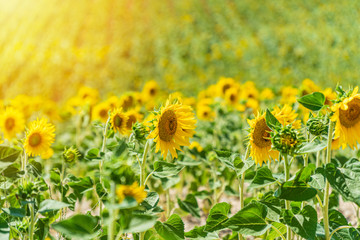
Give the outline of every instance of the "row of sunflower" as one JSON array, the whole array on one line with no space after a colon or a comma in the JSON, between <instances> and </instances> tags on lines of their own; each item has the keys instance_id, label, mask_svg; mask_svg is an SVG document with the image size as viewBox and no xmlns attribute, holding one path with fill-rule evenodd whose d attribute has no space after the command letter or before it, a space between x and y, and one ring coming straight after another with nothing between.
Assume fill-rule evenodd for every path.
<instances>
[{"instance_id":1,"label":"row of sunflower","mask_svg":"<svg viewBox=\"0 0 360 240\"><path fill-rule=\"evenodd\" d=\"M279 89L258 89L253 82L240 82L223 76L217 83L200 92L196 98L176 92L170 95L154 81L147 82L141 91L125 93L121 96L111 95L101 102L99 91L84 86L62 106L39 97L22 96L4 101L0 125L5 141L0 147L1 197L0 239L131 239L243 239L253 235L262 239L360 239L359 223L360 187L360 164L356 150L360 139L360 95L357 87L346 91L339 85L334 93L331 88L323 90L309 79L305 79L299 88L286 86ZM342 201L347 201L354 206L355 212L343 216ZM191 218L198 219L203 224L190 228Z\"/></svg>"}]
</instances>

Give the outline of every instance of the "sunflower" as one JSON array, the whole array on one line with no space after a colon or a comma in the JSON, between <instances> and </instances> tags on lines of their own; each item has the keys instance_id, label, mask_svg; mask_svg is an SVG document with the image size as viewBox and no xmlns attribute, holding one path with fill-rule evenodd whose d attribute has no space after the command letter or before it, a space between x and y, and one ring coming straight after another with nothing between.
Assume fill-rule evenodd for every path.
<instances>
[{"instance_id":1,"label":"sunflower","mask_svg":"<svg viewBox=\"0 0 360 240\"><path fill-rule=\"evenodd\" d=\"M127 110L126 114L128 118L127 122L126 123L126 127L128 130L132 130L132 125L137 122L141 122L143 117L143 115L139 113L139 111L135 109L133 109L128 111Z\"/></svg>"},{"instance_id":2,"label":"sunflower","mask_svg":"<svg viewBox=\"0 0 360 240\"><path fill-rule=\"evenodd\" d=\"M116 190L116 194L118 197L120 203L127 197L132 197L139 203L140 203L146 198L147 194L145 190L144 191L144 186L138 186L138 184L139 183L135 182L131 185L119 185Z\"/></svg>"},{"instance_id":3,"label":"sunflower","mask_svg":"<svg viewBox=\"0 0 360 240\"><path fill-rule=\"evenodd\" d=\"M210 106L202 104L198 104L197 107L196 111L198 119L202 120L211 121L213 120L215 116L215 112L212 110Z\"/></svg>"},{"instance_id":4,"label":"sunflower","mask_svg":"<svg viewBox=\"0 0 360 240\"><path fill-rule=\"evenodd\" d=\"M22 112L12 107L7 107L5 111L2 114L0 118L0 125L4 133L4 137L9 140L15 137L17 133L19 133L23 131L25 126L25 120L23 115Z\"/></svg>"},{"instance_id":5,"label":"sunflower","mask_svg":"<svg viewBox=\"0 0 360 240\"><path fill-rule=\"evenodd\" d=\"M95 120L99 120L104 123L107 121L108 117L108 113L110 109L109 103L107 102L102 102L94 106L94 108L92 110L92 119Z\"/></svg>"},{"instance_id":6,"label":"sunflower","mask_svg":"<svg viewBox=\"0 0 360 240\"><path fill-rule=\"evenodd\" d=\"M54 142L55 138L55 126L52 124L47 122L47 119L41 118L43 119L38 119L34 121L29 124L29 127L26 133L26 137L24 142L24 146L26 153L30 156L36 156L40 155L45 154L48 152L51 145Z\"/></svg>"},{"instance_id":7,"label":"sunflower","mask_svg":"<svg viewBox=\"0 0 360 240\"><path fill-rule=\"evenodd\" d=\"M264 114L258 115L255 119L247 120L251 128L249 135L250 141L251 150L250 155L254 160L256 164L260 164L260 167L264 161L266 162L272 159L276 159L279 155L279 152L275 150L272 150L272 145L270 137L270 133L271 129L267 126L265 118L265 112Z\"/></svg>"},{"instance_id":8,"label":"sunflower","mask_svg":"<svg viewBox=\"0 0 360 240\"><path fill-rule=\"evenodd\" d=\"M270 100L274 99L275 96L273 91L270 88L266 88L262 90L260 95L260 99L263 100Z\"/></svg>"},{"instance_id":9,"label":"sunflower","mask_svg":"<svg viewBox=\"0 0 360 240\"><path fill-rule=\"evenodd\" d=\"M333 105L331 109L334 113L330 121L336 121L335 132L335 139L339 137L339 144L343 149L346 147L347 143L352 149L357 148L357 144L360 140L360 95L358 92L358 87L356 87L351 94L344 98L339 102Z\"/></svg>"},{"instance_id":10,"label":"sunflower","mask_svg":"<svg viewBox=\"0 0 360 240\"><path fill-rule=\"evenodd\" d=\"M143 88L142 92L145 99L153 99L158 95L159 91L159 87L156 81L154 80L153 80L146 82L146 83Z\"/></svg>"},{"instance_id":11,"label":"sunflower","mask_svg":"<svg viewBox=\"0 0 360 240\"><path fill-rule=\"evenodd\" d=\"M170 100L167 100L166 105L160 109L159 113L156 115L153 123L155 128L148 136L148 140L149 139L153 138L156 143L156 153L161 149L161 153L165 159L169 150L170 151L172 158L177 157L176 149L181 151L180 146L190 146L189 138L193 136L195 132L194 130L196 121L191 106L183 105L177 102L170 104Z\"/></svg>"},{"instance_id":12,"label":"sunflower","mask_svg":"<svg viewBox=\"0 0 360 240\"><path fill-rule=\"evenodd\" d=\"M297 102L297 97L299 90L290 86L285 86L287 87L282 87L281 92L281 98L280 102L283 104L292 104Z\"/></svg>"},{"instance_id":13,"label":"sunflower","mask_svg":"<svg viewBox=\"0 0 360 240\"><path fill-rule=\"evenodd\" d=\"M112 111L110 115L110 120L111 128L115 131L113 132L118 132L121 134L126 134L127 132L127 126L128 116L123 112L122 108L117 108Z\"/></svg>"},{"instance_id":14,"label":"sunflower","mask_svg":"<svg viewBox=\"0 0 360 240\"><path fill-rule=\"evenodd\" d=\"M238 104L240 96L239 91L237 88L233 87L232 87L228 89L225 94L225 99L228 104L232 106L236 106Z\"/></svg>"},{"instance_id":15,"label":"sunflower","mask_svg":"<svg viewBox=\"0 0 360 240\"><path fill-rule=\"evenodd\" d=\"M47 151L42 154L41 153L41 158L44 159L48 159L52 157L54 153L54 151L50 146Z\"/></svg>"},{"instance_id":16,"label":"sunflower","mask_svg":"<svg viewBox=\"0 0 360 240\"><path fill-rule=\"evenodd\" d=\"M77 96L79 99L82 105L84 105L88 104L91 106L95 105L98 102L99 98L99 93L96 89L84 86L82 86L79 90Z\"/></svg>"},{"instance_id":17,"label":"sunflower","mask_svg":"<svg viewBox=\"0 0 360 240\"><path fill-rule=\"evenodd\" d=\"M218 91L218 95L221 96L225 96L227 90L233 87L237 86L237 85L234 79L232 78L220 77L220 78L217 84L216 84Z\"/></svg>"},{"instance_id":18,"label":"sunflower","mask_svg":"<svg viewBox=\"0 0 360 240\"><path fill-rule=\"evenodd\" d=\"M277 106L275 106L273 111L272 112L273 114L283 126L287 125L292 124L293 128L298 129L301 127L301 121L296 119L298 115L289 105L285 104L281 109Z\"/></svg>"}]
</instances>

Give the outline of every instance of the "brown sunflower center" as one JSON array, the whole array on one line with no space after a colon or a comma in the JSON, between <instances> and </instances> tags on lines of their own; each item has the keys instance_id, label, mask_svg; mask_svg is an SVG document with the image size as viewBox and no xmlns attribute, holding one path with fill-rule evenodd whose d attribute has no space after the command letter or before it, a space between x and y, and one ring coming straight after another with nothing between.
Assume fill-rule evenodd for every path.
<instances>
[{"instance_id":1,"label":"brown sunflower center","mask_svg":"<svg viewBox=\"0 0 360 240\"><path fill-rule=\"evenodd\" d=\"M222 93L225 94L226 90L227 90L232 86L230 84L226 84L224 85L223 85L222 89Z\"/></svg>"},{"instance_id":2,"label":"brown sunflower center","mask_svg":"<svg viewBox=\"0 0 360 240\"><path fill-rule=\"evenodd\" d=\"M207 117L209 115L208 111L204 111L203 114L204 117Z\"/></svg>"},{"instance_id":3,"label":"brown sunflower center","mask_svg":"<svg viewBox=\"0 0 360 240\"><path fill-rule=\"evenodd\" d=\"M171 141L173 136L175 133L177 129L177 120L175 112L172 110L168 110L164 112L160 118L158 126L159 128L159 135L160 139L167 142Z\"/></svg>"},{"instance_id":4,"label":"brown sunflower center","mask_svg":"<svg viewBox=\"0 0 360 240\"><path fill-rule=\"evenodd\" d=\"M41 139L42 141L41 135L39 133L36 133L32 134L29 138L29 144L31 147L35 147L41 144Z\"/></svg>"},{"instance_id":5,"label":"brown sunflower center","mask_svg":"<svg viewBox=\"0 0 360 240\"><path fill-rule=\"evenodd\" d=\"M156 89L154 88L152 88L149 90L150 96L154 96L156 93Z\"/></svg>"},{"instance_id":6,"label":"brown sunflower center","mask_svg":"<svg viewBox=\"0 0 360 240\"><path fill-rule=\"evenodd\" d=\"M133 115L129 115L129 117L127 123L127 128L130 129L132 128L132 126L136 121L136 117Z\"/></svg>"},{"instance_id":7,"label":"brown sunflower center","mask_svg":"<svg viewBox=\"0 0 360 240\"><path fill-rule=\"evenodd\" d=\"M352 101L348 103L348 109L346 110L342 110L340 107L339 117L340 123L347 128L349 128L353 126L359 122L360 120L360 99L353 99Z\"/></svg>"},{"instance_id":8,"label":"brown sunflower center","mask_svg":"<svg viewBox=\"0 0 360 240\"><path fill-rule=\"evenodd\" d=\"M255 144L259 147L263 148L271 146L270 133L269 133L271 130L266 124L265 118L263 118L257 122L254 128L253 135L253 140Z\"/></svg>"},{"instance_id":9,"label":"brown sunflower center","mask_svg":"<svg viewBox=\"0 0 360 240\"><path fill-rule=\"evenodd\" d=\"M114 123L114 127L121 127L123 120L119 115L116 115L114 118L114 122L113 120Z\"/></svg>"},{"instance_id":10,"label":"brown sunflower center","mask_svg":"<svg viewBox=\"0 0 360 240\"><path fill-rule=\"evenodd\" d=\"M7 118L5 122L5 128L8 130L12 130L15 125L15 121L14 118Z\"/></svg>"},{"instance_id":11,"label":"brown sunflower center","mask_svg":"<svg viewBox=\"0 0 360 240\"><path fill-rule=\"evenodd\" d=\"M236 97L235 94L231 94L230 96L230 100L231 102L235 102L236 101Z\"/></svg>"},{"instance_id":12,"label":"brown sunflower center","mask_svg":"<svg viewBox=\"0 0 360 240\"><path fill-rule=\"evenodd\" d=\"M102 109L99 113L99 114L102 118L106 118L108 113L109 112L105 109Z\"/></svg>"}]
</instances>

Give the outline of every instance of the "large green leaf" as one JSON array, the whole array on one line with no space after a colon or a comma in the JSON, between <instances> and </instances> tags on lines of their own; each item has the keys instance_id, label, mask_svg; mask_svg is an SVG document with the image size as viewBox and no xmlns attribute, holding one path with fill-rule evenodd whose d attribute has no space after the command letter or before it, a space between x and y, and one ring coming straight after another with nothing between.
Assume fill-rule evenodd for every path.
<instances>
[{"instance_id":1,"label":"large green leaf","mask_svg":"<svg viewBox=\"0 0 360 240\"><path fill-rule=\"evenodd\" d=\"M206 226L199 226L201 227L196 226L190 231L185 233L185 237L187 238L199 240L218 240L219 238L218 234L216 232L212 232L212 233L204 231L205 227Z\"/></svg>"},{"instance_id":2,"label":"large green leaf","mask_svg":"<svg viewBox=\"0 0 360 240\"><path fill-rule=\"evenodd\" d=\"M221 150L215 150L216 153L221 163L222 163L228 168L236 172L237 176L239 176L254 165L254 161L250 159L246 159L242 160L240 154L236 153L233 153L229 151Z\"/></svg>"},{"instance_id":3,"label":"large green leaf","mask_svg":"<svg viewBox=\"0 0 360 240\"><path fill-rule=\"evenodd\" d=\"M224 226L240 233L244 235L251 236L258 236L263 234L272 226L267 223L265 219L267 215L267 207L259 202L252 202L246 206L225 222Z\"/></svg>"},{"instance_id":4,"label":"large green leaf","mask_svg":"<svg viewBox=\"0 0 360 240\"><path fill-rule=\"evenodd\" d=\"M147 214L134 214L129 218L125 218L130 222L127 222L127 226L124 230L124 232L129 233L133 233L144 232L153 227L155 224L158 217L156 216L151 215Z\"/></svg>"},{"instance_id":5,"label":"large green leaf","mask_svg":"<svg viewBox=\"0 0 360 240\"><path fill-rule=\"evenodd\" d=\"M225 202L221 202L223 203L218 203L212 207L208 216L206 220L205 231L207 232L211 232L222 229L224 228L223 223L228 220L228 214L230 210L230 204L229 204Z\"/></svg>"},{"instance_id":6,"label":"large green leaf","mask_svg":"<svg viewBox=\"0 0 360 240\"><path fill-rule=\"evenodd\" d=\"M2 218L0 218L0 239L9 239L10 237L10 228L6 220Z\"/></svg>"},{"instance_id":7,"label":"large green leaf","mask_svg":"<svg viewBox=\"0 0 360 240\"><path fill-rule=\"evenodd\" d=\"M311 206L310 205L306 205L301 211L299 214L295 214L290 210L286 210L284 211L284 215L283 217L286 224L287 225L297 234L306 239L311 240L315 239L315 235L317 226L317 213L315 209Z\"/></svg>"},{"instance_id":8,"label":"large green leaf","mask_svg":"<svg viewBox=\"0 0 360 240\"><path fill-rule=\"evenodd\" d=\"M174 164L163 161L155 161L154 166L154 171L153 176L160 178L166 178L171 176L178 175L180 171L185 167L183 166Z\"/></svg>"},{"instance_id":9,"label":"large green leaf","mask_svg":"<svg viewBox=\"0 0 360 240\"><path fill-rule=\"evenodd\" d=\"M99 227L98 220L98 219L92 216L88 215L74 215L68 219L52 224L52 228L68 237L68 238L75 239L92 239L97 235L97 231Z\"/></svg>"},{"instance_id":10,"label":"large green leaf","mask_svg":"<svg viewBox=\"0 0 360 240\"><path fill-rule=\"evenodd\" d=\"M41 213L51 212L54 211L59 210L61 209L69 206L69 204L62 202L50 199L49 199L42 201L40 204L38 212Z\"/></svg>"},{"instance_id":11,"label":"large green leaf","mask_svg":"<svg viewBox=\"0 0 360 240\"><path fill-rule=\"evenodd\" d=\"M323 93L318 92L314 92L314 93L309 94L302 97L298 99L298 102L305 107L313 111L319 111L323 106L325 101L325 97Z\"/></svg>"},{"instance_id":12,"label":"large green leaf","mask_svg":"<svg viewBox=\"0 0 360 240\"><path fill-rule=\"evenodd\" d=\"M273 222L272 225L274 227L278 230L278 231L277 231L272 228L271 229L269 233L266 238L266 240L273 240L280 237L279 231L283 236L284 234L285 236L287 229L286 225L283 224L278 222Z\"/></svg>"},{"instance_id":13,"label":"large green leaf","mask_svg":"<svg viewBox=\"0 0 360 240\"><path fill-rule=\"evenodd\" d=\"M22 151L22 149L20 148L16 148L4 146L0 146L0 161L3 162L13 162L17 160Z\"/></svg>"},{"instance_id":14,"label":"large green leaf","mask_svg":"<svg viewBox=\"0 0 360 240\"><path fill-rule=\"evenodd\" d=\"M24 208L13 208L9 207L11 208L2 208L2 211L11 216L18 217L20 217L21 218L26 216L26 212Z\"/></svg>"},{"instance_id":15,"label":"large green leaf","mask_svg":"<svg viewBox=\"0 0 360 240\"><path fill-rule=\"evenodd\" d=\"M178 200L179 207L183 210L190 213L192 215L198 218L200 218L200 210L196 199L194 195L189 193L183 201L178 198L177 200Z\"/></svg>"},{"instance_id":16,"label":"large green leaf","mask_svg":"<svg viewBox=\"0 0 360 240\"><path fill-rule=\"evenodd\" d=\"M336 165L332 163L327 164L323 170L322 173L327 179L330 183L332 187L338 191L343 197L345 200L354 202L360 207L360 161L356 159L351 159L345 163L343 167L336 167Z\"/></svg>"},{"instance_id":17,"label":"large green leaf","mask_svg":"<svg viewBox=\"0 0 360 240\"><path fill-rule=\"evenodd\" d=\"M358 229L352 228L347 228L338 230L336 229L343 226L349 226L349 224L346 219L339 211L332 209L333 210L329 210L329 224L332 232L335 230L337 230L334 234L332 238L332 239L339 240L344 240L342 239L351 240L356 240L360 239L360 233Z\"/></svg>"},{"instance_id":18,"label":"large green leaf","mask_svg":"<svg viewBox=\"0 0 360 240\"><path fill-rule=\"evenodd\" d=\"M185 239L184 234L184 224L182 220L178 215L174 214L169 217L169 218L166 222L162 223L158 221L156 222L155 227L155 228L157 232L163 239L170 240L178 240Z\"/></svg>"},{"instance_id":19,"label":"large green leaf","mask_svg":"<svg viewBox=\"0 0 360 240\"><path fill-rule=\"evenodd\" d=\"M316 196L317 192L316 188L311 187L307 184L303 182L298 182L293 180L283 183L280 188L278 188L274 195L279 198L282 199L294 201L305 201L311 199Z\"/></svg>"},{"instance_id":20,"label":"large green leaf","mask_svg":"<svg viewBox=\"0 0 360 240\"><path fill-rule=\"evenodd\" d=\"M281 212L281 208L280 199L274 196L272 191L270 191L265 194L259 202L267 206L268 210L267 214L267 218L273 221L279 221L280 214Z\"/></svg>"},{"instance_id":21,"label":"large green leaf","mask_svg":"<svg viewBox=\"0 0 360 240\"><path fill-rule=\"evenodd\" d=\"M300 149L296 150L296 154L301 154L312 153L320 151L327 147L327 141L323 140L324 141L318 141L316 140L312 142L308 142L301 146Z\"/></svg>"},{"instance_id":22,"label":"large green leaf","mask_svg":"<svg viewBox=\"0 0 360 240\"><path fill-rule=\"evenodd\" d=\"M273 176L272 173L267 166L264 166L257 170L254 178L249 187L250 188L255 188L264 187L273 183L277 181L276 180Z\"/></svg>"}]
</instances>

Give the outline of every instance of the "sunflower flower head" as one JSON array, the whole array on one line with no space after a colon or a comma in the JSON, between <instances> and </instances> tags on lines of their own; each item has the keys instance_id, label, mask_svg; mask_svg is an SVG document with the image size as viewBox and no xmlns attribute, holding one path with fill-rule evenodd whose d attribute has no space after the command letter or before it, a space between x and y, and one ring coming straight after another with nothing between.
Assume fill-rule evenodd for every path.
<instances>
[{"instance_id":1,"label":"sunflower flower head","mask_svg":"<svg viewBox=\"0 0 360 240\"><path fill-rule=\"evenodd\" d=\"M270 133L271 137L271 141L274 149L280 152L280 153L289 155L293 156L295 153L299 148L304 139L300 136L297 130L291 127L293 126L289 125L285 125L287 126L282 126L282 128L278 129L275 130Z\"/></svg>"},{"instance_id":2,"label":"sunflower flower head","mask_svg":"<svg viewBox=\"0 0 360 240\"><path fill-rule=\"evenodd\" d=\"M127 197L131 197L133 198L139 203L143 202L147 195L146 191L144 190L144 186L138 186L138 184L139 183L135 182L131 185L119 185L116 190L116 194L118 198L120 203Z\"/></svg>"},{"instance_id":3,"label":"sunflower flower head","mask_svg":"<svg viewBox=\"0 0 360 240\"><path fill-rule=\"evenodd\" d=\"M42 119L38 119L30 123L26 135L24 143L24 147L26 152L29 156L36 156L44 154L48 151L51 145L55 140L55 126L52 124L47 122L47 119L43 118Z\"/></svg>"},{"instance_id":4,"label":"sunflower flower head","mask_svg":"<svg viewBox=\"0 0 360 240\"><path fill-rule=\"evenodd\" d=\"M335 129L335 139L338 138L339 144L344 149L348 145L351 149L357 148L357 145L360 141L360 95L358 92L358 87L354 87L353 91L345 92L341 87L337 87L338 97L335 104L331 108L333 115L331 118L331 121L336 122Z\"/></svg>"},{"instance_id":5,"label":"sunflower flower head","mask_svg":"<svg viewBox=\"0 0 360 240\"><path fill-rule=\"evenodd\" d=\"M195 132L194 130L196 121L191 107L180 103L176 101L172 103L168 100L164 106L160 108L159 112L154 116L153 123L153 128L152 132L148 135L148 139L153 138L156 143L156 153L161 149L161 153L165 159L166 158L169 150L170 151L172 158L177 158L177 154L176 150L181 150L179 146L189 146L190 144L189 138L193 136Z\"/></svg>"},{"instance_id":6,"label":"sunflower flower head","mask_svg":"<svg viewBox=\"0 0 360 240\"><path fill-rule=\"evenodd\" d=\"M307 129L308 127L309 132L315 136L326 135L328 131L328 121L329 119L324 116L315 116L317 117L312 116L306 123Z\"/></svg>"},{"instance_id":7,"label":"sunflower flower head","mask_svg":"<svg viewBox=\"0 0 360 240\"><path fill-rule=\"evenodd\" d=\"M69 148L65 148L65 149L62 155L63 155L63 157L66 163L71 164L75 163L78 159L80 157L80 153L79 152L76 148L71 147Z\"/></svg>"},{"instance_id":8,"label":"sunflower flower head","mask_svg":"<svg viewBox=\"0 0 360 240\"><path fill-rule=\"evenodd\" d=\"M19 133L23 131L25 127L25 120L23 115L21 111L12 107L7 107L3 113L1 114L0 121L0 126L4 133L4 137L9 140L15 137L17 133Z\"/></svg>"},{"instance_id":9,"label":"sunflower flower head","mask_svg":"<svg viewBox=\"0 0 360 240\"><path fill-rule=\"evenodd\" d=\"M115 131L113 132L118 132L121 134L126 134L128 131L127 126L128 116L123 112L122 108L117 108L112 111L110 115L110 120L111 128Z\"/></svg>"},{"instance_id":10,"label":"sunflower flower head","mask_svg":"<svg viewBox=\"0 0 360 240\"><path fill-rule=\"evenodd\" d=\"M271 129L267 126L265 118L265 114L259 115L256 118L251 120L247 119L250 126L250 131L249 135L250 143L250 156L254 159L255 163L261 165L265 162L271 161L271 159L276 159L279 155L278 151L273 150L271 141L270 136Z\"/></svg>"}]
</instances>

